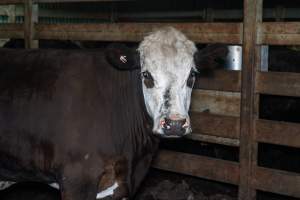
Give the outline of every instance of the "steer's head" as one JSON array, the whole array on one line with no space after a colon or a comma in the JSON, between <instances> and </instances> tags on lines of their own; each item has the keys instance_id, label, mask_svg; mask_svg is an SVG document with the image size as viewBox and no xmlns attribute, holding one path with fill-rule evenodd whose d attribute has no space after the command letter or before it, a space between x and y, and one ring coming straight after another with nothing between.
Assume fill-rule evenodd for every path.
<instances>
[{"instance_id":1,"label":"steer's head","mask_svg":"<svg viewBox=\"0 0 300 200\"><path fill-rule=\"evenodd\" d=\"M141 70L142 85L145 104L148 114L153 118L153 132L164 137L179 137L191 133L191 127L190 118L188 112L190 106L192 89L195 81L195 77L196 73L200 73L205 68L214 68L216 65L215 58L225 56L227 52L226 46L222 45L211 45L204 49L198 52L194 43L186 38L184 34L173 28L168 27L156 31L146 36L139 46L137 50L131 50L123 46L113 46L108 52L108 58L113 65L120 69L137 69Z\"/></svg>"}]
</instances>

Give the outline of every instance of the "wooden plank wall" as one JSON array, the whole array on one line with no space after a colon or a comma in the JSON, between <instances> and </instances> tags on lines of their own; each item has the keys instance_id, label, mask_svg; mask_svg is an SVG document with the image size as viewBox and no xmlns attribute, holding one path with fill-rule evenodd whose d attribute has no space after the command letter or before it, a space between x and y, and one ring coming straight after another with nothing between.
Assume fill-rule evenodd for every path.
<instances>
[{"instance_id":1,"label":"wooden plank wall","mask_svg":"<svg viewBox=\"0 0 300 200\"><path fill-rule=\"evenodd\" d=\"M277 72L260 72L260 48L262 44L271 45L300 45L300 22L262 22L262 0L244 0L244 19L242 23L128 23L84 24L53 24L49 25L34 23L32 4L39 2L56 2L60 0L1 0L0 4L6 4L25 3L25 24L0 24L0 38L24 38L26 42L26 48L34 48L34 40L43 39L78 40L127 41L140 41L145 34L161 26L173 26L182 31L191 39L199 43L218 43L243 44L243 71L232 71L218 70L212 78L203 78L196 81L191 114L194 130L191 139L233 146L240 147L240 162L233 162L200 156L163 150L158 155L152 166L162 169L218 181L239 185L239 200L256 200L256 189L300 198L300 174L265 168L257 165L257 145L261 142L300 148L300 124L258 119L258 110L259 94L270 94L288 96L300 96L300 74ZM59 2L78 2L82 0L62 0ZM96 1L110 1L108 0L92 0ZM285 136L281 137L283 131Z\"/></svg>"}]
</instances>

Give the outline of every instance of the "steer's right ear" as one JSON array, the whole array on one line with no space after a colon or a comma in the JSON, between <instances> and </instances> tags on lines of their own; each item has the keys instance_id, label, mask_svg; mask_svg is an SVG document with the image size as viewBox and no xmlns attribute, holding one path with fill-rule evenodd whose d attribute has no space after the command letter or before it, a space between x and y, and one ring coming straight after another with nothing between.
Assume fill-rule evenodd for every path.
<instances>
[{"instance_id":1,"label":"steer's right ear","mask_svg":"<svg viewBox=\"0 0 300 200\"><path fill-rule=\"evenodd\" d=\"M122 70L131 70L140 69L140 62L138 50L129 48L123 44L113 43L108 46L106 50L106 58L109 63L114 67L117 69Z\"/></svg>"},{"instance_id":2,"label":"steer's right ear","mask_svg":"<svg viewBox=\"0 0 300 200\"><path fill-rule=\"evenodd\" d=\"M222 44L211 44L202 49L194 54L194 59L196 66L197 70L201 73L201 71L206 71L213 70L217 68L219 64L218 61L223 61L226 57L228 53L228 49L226 45Z\"/></svg>"}]
</instances>

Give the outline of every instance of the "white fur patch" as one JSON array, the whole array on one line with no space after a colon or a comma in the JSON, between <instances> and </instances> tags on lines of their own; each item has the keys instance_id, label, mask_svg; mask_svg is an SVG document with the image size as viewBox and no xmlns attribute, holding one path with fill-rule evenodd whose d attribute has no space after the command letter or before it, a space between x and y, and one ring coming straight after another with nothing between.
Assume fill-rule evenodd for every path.
<instances>
[{"instance_id":1,"label":"white fur patch","mask_svg":"<svg viewBox=\"0 0 300 200\"><path fill-rule=\"evenodd\" d=\"M102 191L98 193L97 194L96 199L101 199L114 194L114 190L119 186L117 182L116 181L113 185ZM15 184L16 184L16 182L6 181L0 181L0 190L3 190ZM48 185L56 189L60 189L60 187L58 183L52 183Z\"/></svg>"},{"instance_id":2,"label":"white fur patch","mask_svg":"<svg viewBox=\"0 0 300 200\"><path fill-rule=\"evenodd\" d=\"M197 50L195 44L191 41L181 32L171 27L167 27L158 30L145 37L139 46L138 50L140 55L141 68L142 72L147 71L150 73L153 78L154 83L154 87L148 89L143 83L143 92L146 108L149 114L153 119L154 123L153 128L154 133L164 134L160 124L161 120L170 115L177 115L183 119L185 119L189 122L188 110L189 110L192 89L187 86L187 80L191 71L196 71L196 67L193 58L194 54ZM165 106L166 98L164 96L168 91L168 102L169 106ZM186 133L190 132L190 128L187 128Z\"/></svg>"},{"instance_id":3,"label":"white fur patch","mask_svg":"<svg viewBox=\"0 0 300 200\"><path fill-rule=\"evenodd\" d=\"M102 191L97 194L96 199L100 199L104 198L108 196L110 196L114 194L114 190L119 186L117 182L116 181L113 185Z\"/></svg>"},{"instance_id":4,"label":"white fur patch","mask_svg":"<svg viewBox=\"0 0 300 200\"><path fill-rule=\"evenodd\" d=\"M51 186L51 187L59 190L60 188L59 184L57 183L52 183L48 185Z\"/></svg>"},{"instance_id":5,"label":"white fur patch","mask_svg":"<svg viewBox=\"0 0 300 200\"><path fill-rule=\"evenodd\" d=\"M7 181L1 181L0 184L0 190L3 190L13 185L14 183L15 185L15 182Z\"/></svg>"},{"instance_id":6,"label":"white fur patch","mask_svg":"<svg viewBox=\"0 0 300 200\"><path fill-rule=\"evenodd\" d=\"M8 181L0 181L0 190L3 190L15 184L16 184L16 182ZM60 189L60 187L58 183L52 183L50 184L49 185L49 186L56 189Z\"/></svg>"},{"instance_id":7,"label":"white fur patch","mask_svg":"<svg viewBox=\"0 0 300 200\"><path fill-rule=\"evenodd\" d=\"M96 199L100 199L104 198L108 196L110 196L114 194L114 190L119 186L117 182L116 181L113 185L102 191L98 193L97 194ZM48 185L56 189L60 189L60 187L58 183L52 183ZM10 185L14 184L14 182L9 182L12 184ZM6 186L8 187L11 185Z\"/></svg>"}]
</instances>

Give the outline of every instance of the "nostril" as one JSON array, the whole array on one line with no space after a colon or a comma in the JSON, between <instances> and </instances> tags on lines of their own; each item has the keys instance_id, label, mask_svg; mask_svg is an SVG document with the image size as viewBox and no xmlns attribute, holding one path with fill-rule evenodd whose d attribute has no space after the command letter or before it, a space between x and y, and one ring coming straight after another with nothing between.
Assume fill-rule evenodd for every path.
<instances>
[{"instance_id":1,"label":"nostril","mask_svg":"<svg viewBox=\"0 0 300 200\"><path fill-rule=\"evenodd\" d=\"M185 135L188 130L189 132L189 124L190 124L188 119L186 118L182 118L178 120L172 120L168 117L160 120L160 125L163 131L166 136L181 136Z\"/></svg>"},{"instance_id":2,"label":"nostril","mask_svg":"<svg viewBox=\"0 0 300 200\"><path fill-rule=\"evenodd\" d=\"M169 116L170 120L179 121L180 119L180 115L178 114L172 114L170 115Z\"/></svg>"},{"instance_id":3,"label":"nostril","mask_svg":"<svg viewBox=\"0 0 300 200\"><path fill-rule=\"evenodd\" d=\"M161 119L160 122L160 126L163 127L164 127L166 123L165 119Z\"/></svg>"},{"instance_id":4,"label":"nostril","mask_svg":"<svg viewBox=\"0 0 300 200\"><path fill-rule=\"evenodd\" d=\"M184 128L188 128L189 127L189 123L186 119L184 123L182 126Z\"/></svg>"},{"instance_id":5,"label":"nostril","mask_svg":"<svg viewBox=\"0 0 300 200\"><path fill-rule=\"evenodd\" d=\"M164 121L165 122L163 128L168 129L170 129L172 125L172 120L168 119L170 118L165 118Z\"/></svg>"},{"instance_id":6,"label":"nostril","mask_svg":"<svg viewBox=\"0 0 300 200\"><path fill-rule=\"evenodd\" d=\"M184 126L186 123L187 122L186 119L180 119L182 120L177 120L177 124L180 128L184 128Z\"/></svg>"},{"instance_id":7,"label":"nostril","mask_svg":"<svg viewBox=\"0 0 300 200\"><path fill-rule=\"evenodd\" d=\"M171 129L169 128L176 129L187 128L189 127L189 123L186 119L176 120L172 120L169 118L165 118L160 121L160 126L165 129Z\"/></svg>"},{"instance_id":8,"label":"nostril","mask_svg":"<svg viewBox=\"0 0 300 200\"><path fill-rule=\"evenodd\" d=\"M166 117L165 119L160 120L160 126L165 129L170 129L171 128L171 124L170 119L169 121Z\"/></svg>"},{"instance_id":9,"label":"nostril","mask_svg":"<svg viewBox=\"0 0 300 200\"><path fill-rule=\"evenodd\" d=\"M164 121L165 119L165 127L170 126L174 126L174 121L169 118L165 118Z\"/></svg>"}]
</instances>

